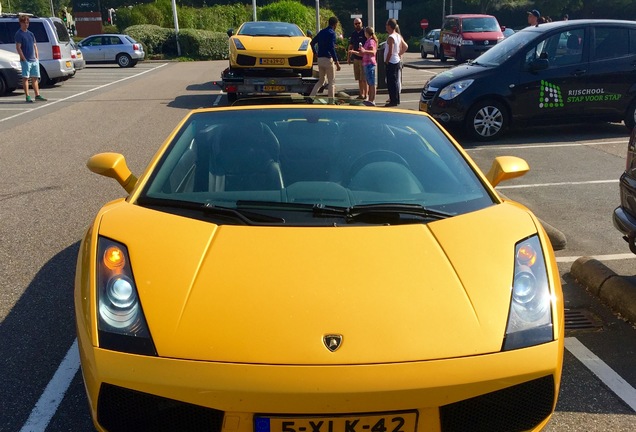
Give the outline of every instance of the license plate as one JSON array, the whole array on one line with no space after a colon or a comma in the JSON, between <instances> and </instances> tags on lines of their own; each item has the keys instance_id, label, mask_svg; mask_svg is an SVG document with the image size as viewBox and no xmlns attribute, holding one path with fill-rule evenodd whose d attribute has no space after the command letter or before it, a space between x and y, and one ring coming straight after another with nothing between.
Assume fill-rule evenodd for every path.
<instances>
[{"instance_id":1,"label":"license plate","mask_svg":"<svg viewBox=\"0 0 636 432\"><path fill-rule=\"evenodd\" d=\"M69 68L71 67L71 63L70 61L66 61L66 67Z\"/></svg>"},{"instance_id":2,"label":"license plate","mask_svg":"<svg viewBox=\"0 0 636 432\"><path fill-rule=\"evenodd\" d=\"M279 417L255 416L254 421L255 432L415 432L417 425L417 411L410 412L388 413L372 415L353 415L322 417Z\"/></svg>"},{"instance_id":3,"label":"license plate","mask_svg":"<svg viewBox=\"0 0 636 432\"><path fill-rule=\"evenodd\" d=\"M259 62L263 65L284 65L285 63L285 59L279 58L261 58Z\"/></svg>"},{"instance_id":4,"label":"license plate","mask_svg":"<svg viewBox=\"0 0 636 432\"><path fill-rule=\"evenodd\" d=\"M420 102L419 108L420 106L420 111L426 112L427 110L427 103Z\"/></svg>"},{"instance_id":5,"label":"license plate","mask_svg":"<svg viewBox=\"0 0 636 432\"><path fill-rule=\"evenodd\" d=\"M284 92L286 89L286 87L281 85L266 85L263 87L263 91L268 92Z\"/></svg>"}]
</instances>

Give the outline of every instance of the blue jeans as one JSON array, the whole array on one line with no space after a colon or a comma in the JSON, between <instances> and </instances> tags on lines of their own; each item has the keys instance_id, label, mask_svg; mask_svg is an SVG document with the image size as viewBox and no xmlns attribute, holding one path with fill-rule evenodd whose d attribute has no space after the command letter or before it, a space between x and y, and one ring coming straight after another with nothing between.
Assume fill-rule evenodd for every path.
<instances>
[{"instance_id":1,"label":"blue jeans","mask_svg":"<svg viewBox=\"0 0 636 432\"><path fill-rule=\"evenodd\" d=\"M376 86L376 65L372 64L368 64L370 65L364 65L364 71L366 79L367 82L369 86Z\"/></svg>"},{"instance_id":2,"label":"blue jeans","mask_svg":"<svg viewBox=\"0 0 636 432\"><path fill-rule=\"evenodd\" d=\"M400 102L399 86L400 70L400 64L386 63L386 80L389 97L391 104L399 104Z\"/></svg>"}]
</instances>

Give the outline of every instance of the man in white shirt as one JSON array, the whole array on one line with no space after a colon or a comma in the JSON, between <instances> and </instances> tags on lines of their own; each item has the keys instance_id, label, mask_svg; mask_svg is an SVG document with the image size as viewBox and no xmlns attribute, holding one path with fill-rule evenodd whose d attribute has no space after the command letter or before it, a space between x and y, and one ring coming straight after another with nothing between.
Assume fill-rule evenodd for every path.
<instances>
[{"instance_id":1,"label":"man in white shirt","mask_svg":"<svg viewBox=\"0 0 636 432\"><path fill-rule=\"evenodd\" d=\"M385 106L392 107L398 106L400 102L400 96L399 91L400 85L399 81L400 77L400 48L402 45L402 39L400 34L395 31L397 24L396 19L390 18L386 23L386 29L389 36L386 45L384 52L384 59L386 71L386 76L387 88L389 95L389 102L385 104Z\"/></svg>"}]
</instances>

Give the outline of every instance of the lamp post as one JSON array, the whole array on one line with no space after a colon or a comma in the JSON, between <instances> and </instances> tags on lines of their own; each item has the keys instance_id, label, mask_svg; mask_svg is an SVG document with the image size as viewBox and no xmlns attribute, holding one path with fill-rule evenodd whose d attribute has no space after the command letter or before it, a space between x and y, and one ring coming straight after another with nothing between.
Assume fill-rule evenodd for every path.
<instances>
[{"instance_id":1,"label":"lamp post","mask_svg":"<svg viewBox=\"0 0 636 432\"><path fill-rule=\"evenodd\" d=\"M177 52L178 56L181 56L181 51L179 41L179 31L178 18L176 6L176 0L172 0L172 7L174 23L176 42L177 48Z\"/></svg>"}]
</instances>

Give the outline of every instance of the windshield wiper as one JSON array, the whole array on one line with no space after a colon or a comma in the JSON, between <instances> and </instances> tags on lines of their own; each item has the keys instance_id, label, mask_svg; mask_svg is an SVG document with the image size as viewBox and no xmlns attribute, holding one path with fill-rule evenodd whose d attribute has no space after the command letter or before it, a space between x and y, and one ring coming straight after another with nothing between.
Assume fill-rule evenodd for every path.
<instances>
[{"instance_id":1,"label":"windshield wiper","mask_svg":"<svg viewBox=\"0 0 636 432\"><path fill-rule=\"evenodd\" d=\"M140 197L137 201L138 204L146 206L165 207L176 209L182 209L200 211L207 215L222 217L242 222L247 225L258 225L261 223L285 223L285 219L278 217L271 216L258 213L242 211L230 207L218 206L208 203L204 203L176 200L158 198L144 197Z\"/></svg>"},{"instance_id":2,"label":"windshield wiper","mask_svg":"<svg viewBox=\"0 0 636 432\"><path fill-rule=\"evenodd\" d=\"M335 217L344 218L347 223L369 220L376 222L393 223L404 223L410 220L402 217L405 216L411 216L418 219L437 220L444 219L455 215L434 209L427 208L419 204L403 203L385 203L358 205L347 207L326 205L322 204L273 202L267 201L236 201L237 208L274 208L283 210L312 212L315 217Z\"/></svg>"},{"instance_id":3,"label":"windshield wiper","mask_svg":"<svg viewBox=\"0 0 636 432\"><path fill-rule=\"evenodd\" d=\"M380 217L387 216L390 218L396 217L400 218L403 215L413 216L426 219L439 220L453 216L453 214L437 210L430 209L418 204L396 203L381 203L379 204L357 205L347 209L347 220L351 222L371 216Z\"/></svg>"}]
</instances>

